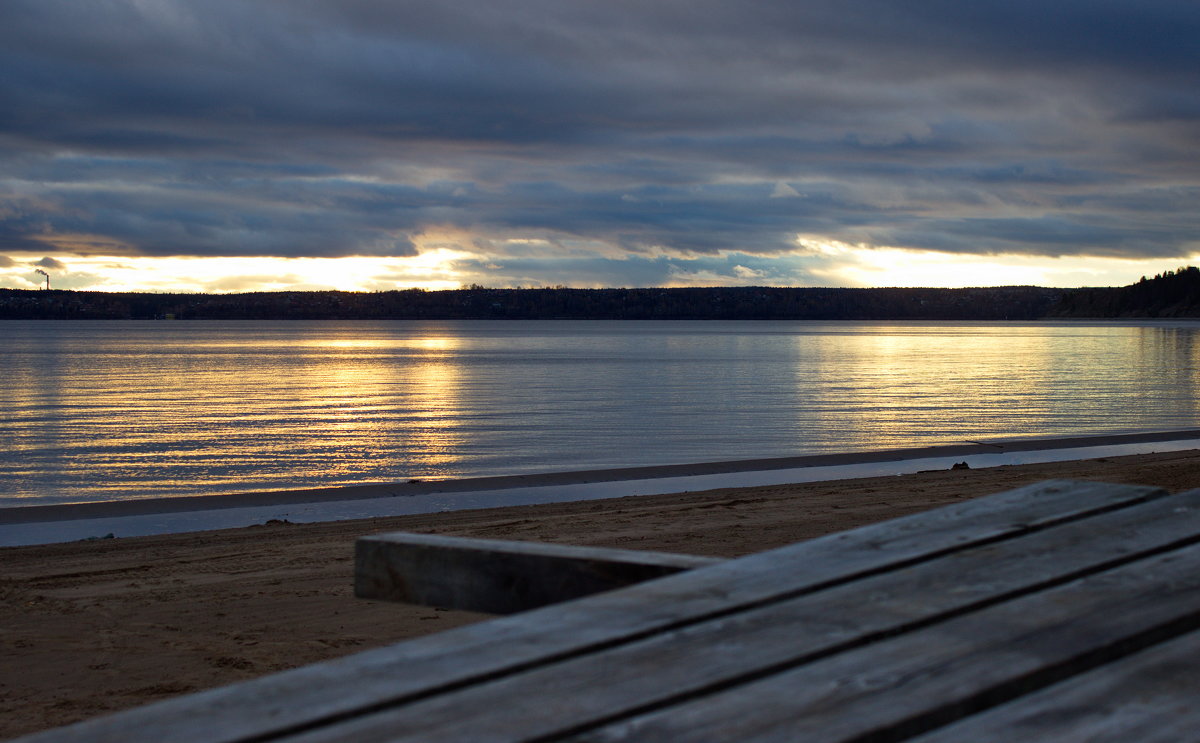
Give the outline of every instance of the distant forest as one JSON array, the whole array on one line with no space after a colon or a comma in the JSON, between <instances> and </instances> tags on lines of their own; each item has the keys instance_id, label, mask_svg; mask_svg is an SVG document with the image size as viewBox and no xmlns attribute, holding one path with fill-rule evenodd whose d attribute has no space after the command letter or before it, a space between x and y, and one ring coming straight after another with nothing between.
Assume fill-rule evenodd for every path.
<instances>
[{"instance_id":1,"label":"distant forest","mask_svg":"<svg viewBox=\"0 0 1200 743\"><path fill-rule=\"evenodd\" d=\"M1138 282L1127 287L1073 289L1065 293L1047 315L1054 317L1097 318L1200 318L1200 268L1189 266L1157 275L1150 279L1144 277Z\"/></svg>"},{"instance_id":2,"label":"distant forest","mask_svg":"<svg viewBox=\"0 0 1200 743\"><path fill-rule=\"evenodd\" d=\"M1020 320L1068 318L1200 317L1200 269L1190 266L1119 288L1065 289L1022 287L935 289L767 288L763 287L600 289L492 289L481 287L445 291L401 290L368 293L295 291L222 294L115 293L90 291L0 289L0 319L240 319L273 320L300 319L377 320L522 319L717 320Z\"/></svg>"}]
</instances>

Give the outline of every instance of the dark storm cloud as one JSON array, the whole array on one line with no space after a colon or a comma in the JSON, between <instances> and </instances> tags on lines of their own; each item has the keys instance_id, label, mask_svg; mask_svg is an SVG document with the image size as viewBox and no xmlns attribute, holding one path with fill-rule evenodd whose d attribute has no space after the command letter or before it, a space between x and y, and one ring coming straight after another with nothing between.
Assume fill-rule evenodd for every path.
<instances>
[{"instance_id":1,"label":"dark storm cloud","mask_svg":"<svg viewBox=\"0 0 1200 743\"><path fill-rule=\"evenodd\" d=\"M795 235L955 252L1177 257L1196 247L1200 226L1188 203L1200 185L1200 5L1183 1L880 0L628 2L496 1L445 4L359 0L160 2L13 0L4 4L0 46L0 250L43 251L75 234L131 255L413 255L416 235L446 226L498 238L532 236L603 243L615 255L540 259L514 272L554 277L573 271L611 283L666 280L661 256L784 255L796 248ZM768 270L739 264L748 278Z\"/></svg>"}]
</instances>

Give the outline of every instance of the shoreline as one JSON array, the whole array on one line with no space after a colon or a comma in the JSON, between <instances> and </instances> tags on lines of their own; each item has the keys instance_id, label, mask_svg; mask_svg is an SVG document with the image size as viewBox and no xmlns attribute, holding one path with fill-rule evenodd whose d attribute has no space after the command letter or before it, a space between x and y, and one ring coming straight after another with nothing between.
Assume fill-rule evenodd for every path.
<instances>
[{"instance_id":1,"label":"shoreline","mask_svg":"<svg viewBox=\"0 0 1200 743\"><path fill-rule=\"evenodd\" d=\"M0 506L0 524L9 524L206 510L455 493L685 477L907 461L919 459L1001 453L1012 453L1192 440L1200 441L1200 428L1068 436L1006 438L914 447L740 460L730 460L659 465L434 480L416 479L406 481L310 488L293 488L200 495L46 504Z\"/></svg>"},{"instance_id":2,"label":"shoreline","mask_svg":"<svg viewBox=\"0 0 1200 743\"><path fill-rule=\"evenodd\" d=\"M889 450L659 466L297 490L0 508L0 548L104 538L171 534L241 527L278 521L310 523L593 500L711 490L715 488L778 485L944 470L961 461L973 468L1072 460L1129 454L1200 449L1200 429L1089 436L1009 439Z\"/></svg>"},{"instance_id":3,"label":"shoreline","mask_svg":"<svg viewBox=\"0 0 1200 743\"><path fill-rule=\"evenodd\" d=\"M485 615L355 599L352 594L354 539L367 534L399 530L447 535L663 551L719 557L739 556L1048 479L1063 478L1156 485L1176 492L1200 486L1200 450L958 470L943 470L825 482L726 488L704 491L304 524L277 523L222 530L0 549L0 734L5 738L411 638L481 620Z\"/></svg>"}]
</instances>

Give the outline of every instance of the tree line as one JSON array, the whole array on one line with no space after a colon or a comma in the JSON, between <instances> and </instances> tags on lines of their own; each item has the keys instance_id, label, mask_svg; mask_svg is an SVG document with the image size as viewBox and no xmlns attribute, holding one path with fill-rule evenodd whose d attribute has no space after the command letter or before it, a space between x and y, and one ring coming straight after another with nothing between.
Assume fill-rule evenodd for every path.
<instances>
[{"instance_id":1,"label":"tree line","mask_svg":"<svg viewBox=\"0 0 1200 743\"><path fill-rule=\"evenodd\" d=\"M279 319L397 320L510 319L697 320L1017 320L1041 317L1060 299L1061 290L1027 287L960 289L876 289L732 287L725 288L629 289L495 289L477 287L442 291L402 290L367 293L294 291L230 294L166 294L44 290L0 290L0 319Z\"/></svg>"},{"instance_id":2,"label":"tree line","mask_svg":"<svg viewBox=\"0 0 1200 743\"><path fill-rule=\"evenodd\" d=\"M1123 287L1075 289L1065 294L1051 311L1050 316L1084 318L1200 318L1200 268L1189 266L1157 275L1149 279L1143 276L1139 282Z\"/></svg>"},{"instance_id":3,"label":"tree line","mask_svg":"<svg viewBox=\"0 0 1200 743\"><path fill-rule=\"evenodd\" d=\"M1070 289L1007 287L948 289L920 288L792 288L752 287L578 289L567 288L497 289L476 286L458 290L428 291L417 289L374 292L295 291L224 294L115 293L90 291L0 289L0 319L133 319L284 320L288 319L359 320L558 319L639 320L1028 320L1049 318L1200 317L1200 269L1189 267L1167 272L1126 287Z\"/></svg>"}]
</instances>

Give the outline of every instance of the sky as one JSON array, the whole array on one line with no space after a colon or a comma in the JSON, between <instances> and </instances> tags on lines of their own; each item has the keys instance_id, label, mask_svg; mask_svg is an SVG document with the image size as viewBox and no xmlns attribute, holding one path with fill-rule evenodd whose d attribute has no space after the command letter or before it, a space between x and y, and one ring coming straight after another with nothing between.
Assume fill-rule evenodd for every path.
<instances>
[{"instance_id":1,"label":"sky","mask_svg":"<svg viewBox=\"0 0 1200 743\"><path fill-rule=\"evenodd\" d=\"M1200 4L1193 0L599 0L255 0L0 0L0 287L71 289L222 292L295 289L382 290L411 287L857 286L1119 285L1200 260Z\"/></svg>"}]
</instances>

